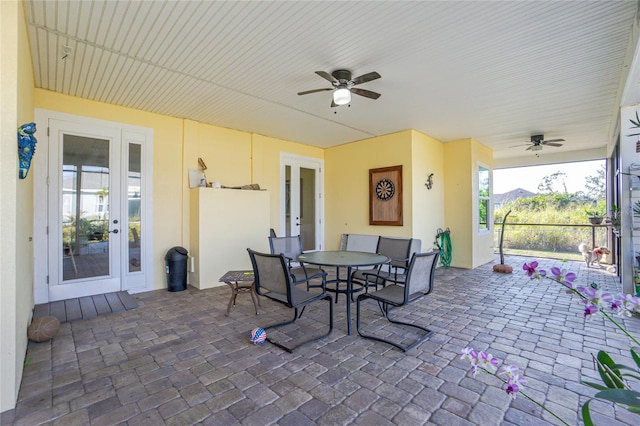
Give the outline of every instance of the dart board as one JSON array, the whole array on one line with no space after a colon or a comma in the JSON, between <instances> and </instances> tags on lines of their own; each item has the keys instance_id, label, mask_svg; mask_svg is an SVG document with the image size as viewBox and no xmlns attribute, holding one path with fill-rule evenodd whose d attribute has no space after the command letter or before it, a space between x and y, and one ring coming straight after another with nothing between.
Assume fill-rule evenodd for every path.
<instances>
[{"instance_id":1,"label":"dart board","mask_svg":"<svg viewBox=\"0 0 640 426\"><path fill-rule=\"evenodd\" d=\"M403 224L402 215L402 165L369 170L370 204L369 214L370 216L370 225L385 225L400 226Z\"/></svg>"}]
</instances>

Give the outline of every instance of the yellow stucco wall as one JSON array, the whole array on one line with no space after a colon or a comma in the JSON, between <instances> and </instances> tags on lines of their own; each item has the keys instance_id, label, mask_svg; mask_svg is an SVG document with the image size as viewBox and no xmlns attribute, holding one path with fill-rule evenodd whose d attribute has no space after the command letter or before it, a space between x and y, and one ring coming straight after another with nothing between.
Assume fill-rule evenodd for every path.
<instances>
[{"instance_id":1,"label":"yellow stucco wall","mask_svg":"<svg viewBox=\"0 0 640 426\"><path fill-rule=\"evenodd\" d=\"M183 199L184 185L188 186L188 179L183 169L182 159L183 155L183 121L179 119L78 98L40 89L35 89L35 107L60 112L145 127L153 129L154 135L153 165L154 169L153 184L154 217L153 228L154 241L153 252L155 280L154 284L155 288L162 288L167 285L164 282L164 255L169 248L183 244L184 239L182 224L189 216L184 216L183 203L175 201Z\"/></svg>"},{"instance_id":2,"label":"yellow stucco wall","mask_svg":"<svg viewBox=\"0 0 640 426\"><path fill-rule=\"evenodd\" d=\"M256 182L270 192L270 208L268 213L272 227L276 228L279 222L279 199L280 153L285 152L315 158L323 158L324 150L301 144L201 123L164 116L59 94L36 88L35 97L35 107L49 110L152 128L154 133L154 256L155 288L165 288L163 256L169 248L178 245L190 249L190 192L188 178L188 168L198 169L198 156L204 160L208 168L205 173L209 182L217 181L226 186L237 186Z\"/></svg>"},{"instance_id":3,"label":"yellow stucco wall","mask_svg":"<svg viewBox=\"0 0 640 426\"><path fill-rule=\"evenodd\" d=\"M325 245L327 249L337 249L339 245L340 235L346 233L367 234L406 237L412 236L412 200L413 182L411 178L412 162L411 156L412 142L412 131L408 130L351 143L327 149L325 153L325 164L326 172L325 179L326 187L325 210L330 213L326 214L325 233ZM369 226L369 169L386 167L403 165L403 226Z\"/></svg>"},{"instance_id":4,"label":"yellow stucco wall","mask_svg":"<svg viewBox=\"0 0 640 426\"><path fill-rule=\"evenodd\" d=\"M34 83L30 56L22 54L29 51L27 33L22 2L5 2L0 2L0 111L0 191L2 202L0 213L0 237L3 265L0 269L0 371L0 412L13 408L17 397L23 371L23 365L27 342L26 330L31 318L33 303L33 247L30 239L33 226L33 174L29 173L26 179L18 179L18 163L16 130L19 125L32 121L34 116L33 101Z\"/></svg>"},{"instance_id":5,"label":"yellow stucco wall","mask_svg":"<svg viewBox=\"0 0 640 426\"><path fill-rule=\"evenodd\" d=\"M284 230L279 230L280 204L280 200L283 195L280 192L280 154L284 153L320 159L324 159L324 149L311 146L269 137L257 134L253 134L252 144L253 148L252 166L253 182L268 190L270 194L270 219L271 227L275 229L278 235L284 235ZM329 212L326 206L325 204L325 212Z\"/></svg>"},{"instance_id":6,"label":"yellow stucco wall","mask_svg":"<svg viewBox=\"0 0 640 426\"><path fill-rule=\"evenodd\" d=\"M471 268L473 263L473 234L475 230L473 223L472 176L471 139L446 143L444 147L445 157L445 189L446 193L444 214L446 218L445 226L451 228L452 258L451 266L466 268Z\"/></svg>"},{"instance_id":7,"label":"yellow stucco wall","mask_svg":"<svg viewBox=\"0 0 640 426\"><path fill-rule=\"evenodd\" d=\"M451 266L471 269L493 260L493 235L491 231L478 231L478 205L477 198L478 178L477 174L479 164L486 166L491 170L493 166L491 150L471 138L445 144L445 186L446 190L445 207L446 226L451 228L452 258ZM493 221L492 213L489 219Z\"/></svg>"},{"instance_id":8,"label":"yellow stucco wall","mask_svg":"<svg viewBox=\"0 0 640 426\"><path fill-rule=\"evenodd\" d=\"M412 185L412 208L413 212L412 231L413 237L421 239L423 251L432 247L438 229L445 227L444 203L445 197L444 152L444 144L436 139L417 131L412 131L412 169L411 173ZM434 173L432 189L427 189L425 184L430 173Z\"/></svg>"}]
</instances>

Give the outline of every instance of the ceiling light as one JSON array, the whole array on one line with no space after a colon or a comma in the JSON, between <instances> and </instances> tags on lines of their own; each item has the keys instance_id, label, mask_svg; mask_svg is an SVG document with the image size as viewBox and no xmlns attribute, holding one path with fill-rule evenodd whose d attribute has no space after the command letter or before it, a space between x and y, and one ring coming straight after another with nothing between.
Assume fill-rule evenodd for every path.
<instances>
[{"instance_id":1,"label":"ceiling light","mask_svg":"<svg viewBox=\"0 0 640 426\"><path fill-rule=\"evenodd\" d=\"M542 146L538 145L533 145L531 148L531 150L535 152L536 151L540 151L542 150Z\"/></svg>"},{"instance_id":2,"label":"ceiling light","mask_svg":"<svg viewBox=\"0 0 640 426\"><path fill-rule=\"evenodd\" d=\"M350 103L351 99L351 94L350 90L345 87L338 87L333 93L333 100L336 105L344 105Z\"/></svg>"}]
</instances>

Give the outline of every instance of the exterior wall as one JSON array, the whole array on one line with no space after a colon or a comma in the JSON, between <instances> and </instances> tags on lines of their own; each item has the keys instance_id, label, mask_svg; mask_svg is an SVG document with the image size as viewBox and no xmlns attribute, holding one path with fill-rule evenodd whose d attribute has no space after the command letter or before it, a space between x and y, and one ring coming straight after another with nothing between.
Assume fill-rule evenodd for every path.
<instances>
[{"instance_id":1,"label":"exterior wall","mask_svg":"<svg viewBox=\"0 0 640 426\"><path fill-rule=\"evenodd\" d=\"M471 138L445 144L445 213L446 221L445 225L451 229L452 254L452 266L471 269L493 260L493 224L490 225L490 231L478 232L478 165L483 164L491 170L493 166L492 154L491 150ZM491 210L488 221L493 222L493 215ZM489 205L492 211L491 200Z\"/></svg>"},{"instance_id":2,"label":"exterior wall","mask_svg":"<svg viewBox=\"0 0 640 426\"><path fill-rule=\"evenodd\" d=\"M145 112L59 94L41 89L35 89L35 107L82 116L152 128L154 132L154 174L153 178L154 218L153 228L154 238L153 256L154 262L154 288L165 288L164 256L169 248L183 244L189 233L183 234L182 224L189 218L183 212L183 204L175 201L181 200L188 184L187 170L183 170L182 158L183 154L183 120Z\"/></svg>"},{"instance_id":3,"label":"exterior wall","mask_svg":"<svg viewBox=\"0 0 640 426\"><path fill-rule=\"evenodd\" d=\"M433 138L416 131L412 131L412 188L413 192L412 199L413 221L412 225L413 237L422 239L422 250L425 251L433 246L438 228L445 229L445 189L444 144ZM430 190L425 186L428 176L433 172L433 186Z\"/></svg>"},{"instance_id":4,"label":"exterior wall","mask_svg":"<svg viewBox=\"0 0 640 426\"><path fill-rule=\"evenodd\" d=\"M452 254L451 266L466 268L472 268L473 262L473 236L478 228L473 224L472 173L471 140L467 139L444 144L445 172L445 226L450 228L451 232Z\"/></svg>"},{"instance_id":5,"label":"exterior wall","mask_svg":"<svg viewBox=\"0 0 640 426\"><path fill-rule=\"evenodd\" d=\"M325 179L326 189L325 208L327 212L325 227L325 247L329 250L338 248L341 233L352 233L407 237L411 237L413 232L413 223L412 200L413 190L411 150L412 146L412 130L400 132L329 148L325 151ZM403 164L403 226L369 226L369 169L385 167Z\"/></svg>"},{"instance_id":6,"label":"exterior wall","mask_svg":"<svg viewBox=\"0 0 640 426\"><path fill-rule=\"evenodd\" d=\"M0 212L0 240L3 266L0 270L0 343L0 412L12 409L16 402L22 375L27 343L26 329L30 321L33 304L33 250L30 239L33 232L33 173L23 180L18 179L18 165L16 128L20 125L33 120L34 112L33 104L34 90L32 66L30 56L22 54L29 51L27 33L22 1L2 1L0 5L0 108L0 188L1 207Z\"/></svg>"},{"instance_id":7,"label":"exterior wall","mask_svg":"<svg viewBox=\"0 0 640 426\"><path fill-rule=\"evenodd\" d=\"M494 243L493 196L492 181L493 183L493 169L492 150L472 139L471 144L473 186L472 197L475 204L474 211L473 223L477 224L479 220L478 193L477 195L478 181L478 166L483 165L489 169L491 182L490 189L490 196L488 217L489 225L489 231L478 232L476 225L475 230L473 244L472 269L494 260Z\"/></svg>"},{"instance_id":8,"label":"exterior wall","mask_svg":"<svg viewBox=\"0 0 640 426\"><path fill-rule=\"evenodd\" d=\"M209 182L217 181L226 186L237 186L256 182L270 191L270 222L272 227L277 227L279 220L279 193L280 153L285 152L317 158L323 158L323 149L240 131L204 124L77 98L39 89L35 90L35 107L83 116L119 122L152 128L154 132L154 289L165 288L164 255L168 249L177 245L190 249L190 193L188 177L188 168L198 169L198 156L204 160L208 168L205 173Z\"/></svg>"},{"instance_id":9,"label":"exterior wall","mask_svg":"<svg viewBox=\"0 0 640 426\"><path fill-rule=\"evenodd\" d=\"M312 158L323 159L325 154L324 149L319 148L269 137L257 134L252 134L252 172L251 183L255 183L259 184L261 188L268 190L270 195L270 219L271 227L276 230L277 235L284 235L284 230L279 230L280 218L280 201L283 196L280 191L280 154L285 153ZM325 205L325 215L328 216L333 212Z\"/></svg>"}]
</instances>

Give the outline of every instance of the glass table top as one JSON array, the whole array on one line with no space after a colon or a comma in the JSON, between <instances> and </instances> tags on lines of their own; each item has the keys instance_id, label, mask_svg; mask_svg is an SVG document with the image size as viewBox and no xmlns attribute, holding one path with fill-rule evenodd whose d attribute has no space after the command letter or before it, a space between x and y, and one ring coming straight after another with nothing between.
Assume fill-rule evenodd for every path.
<instances>
[{"instance_id":1,"label":"glass table top","mask_svg":"<svg viewBox=\"0 0 640 426\"><path fill-rule=\"evenodd\" d=\"M302 262L318 265L333 266L344 266L348 267L355 266L360 266L375 265L385 263L390 260L387 256L376 253L353 251L334 250L336 251L321 251L305 253L298 256L298 260Z\"/></svg>"}]
</instances>

